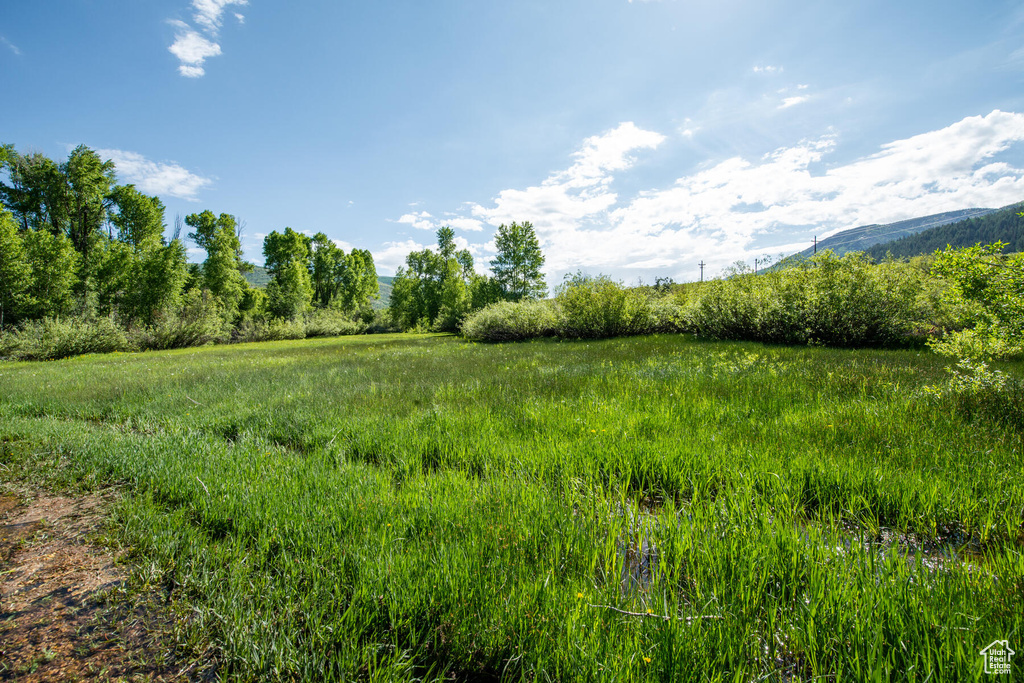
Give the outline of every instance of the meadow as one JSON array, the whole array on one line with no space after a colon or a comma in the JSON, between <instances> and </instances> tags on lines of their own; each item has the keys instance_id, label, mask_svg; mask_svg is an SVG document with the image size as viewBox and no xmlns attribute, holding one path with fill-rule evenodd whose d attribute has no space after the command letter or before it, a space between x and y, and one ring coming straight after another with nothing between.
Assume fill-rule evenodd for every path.
<instances>
[{"instance_id":1,"label":"meadow","mask_svg":"<svg viewBox=\"0 0 1024 683\"><path fill-rule=\"evenodd\" d=\"M475 344L450 336L378 335L81 357L53 362L0 364L0 458L3 479L74 489L119 486L113 530L141 582L160 589L177 617L177 648L206 658L222 680L461 680L616 681L982 680L981 649L998 638L1019 646L1024 625L1024 438L1019 428L958 410L924 388L946 381L948 361L926 350L844 350L696 340L688 335L658 335L597 341L538 340L515 344ZM1020 362L998 366L1015 377L1024 373Z\"/></svg>"}]
</instances>

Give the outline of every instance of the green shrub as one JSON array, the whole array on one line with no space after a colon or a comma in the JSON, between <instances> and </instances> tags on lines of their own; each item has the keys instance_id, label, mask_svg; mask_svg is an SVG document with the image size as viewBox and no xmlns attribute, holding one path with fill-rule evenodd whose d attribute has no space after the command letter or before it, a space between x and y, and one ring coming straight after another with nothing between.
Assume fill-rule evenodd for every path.
<instances>
[{"instance_id":1,"label":"green shrub","mask_svg":"<svg viewBox=\"0 0 1024 683\"><path fill-rule=\"evenodd\" d=\"M395 320L390 309L384 309L382 310L372 310L367 314L362 316L362 320L366 326L365 333L370 334L397 333L402 331L401 327Z\"/></svg>"},{"instance_id":2,"label":"green shrub","mask_svg":"<svg viewBox=\"0 0 1024 683\"><path fill-rule=\"evenodd\" d=\"M276 318L268 321L245 321L235 329L232 338L232 342L237 343L286 340L291 339L304 339L306 335L306 323L302 320L287 320Z\"/></svg>"},{"instance_id":3,"label":"green shrub","mask_svg":"<svg viewBox=\"0 0 1024 683\"><path fill-rule=\"evenodd\" d=\"M497 342L517 341L556 334L558 319L550 302L542 301L523 300L518 302L497 302L471 314L464 320L461 330L462 334L469 339L480 341Z\"/></svg>"},{"instance_id":4,"label":"green shrub","mask_svg":"<svg viewBox=\"0 0 1024 683\"><path fill-rule=\"evenodd\" d=\"M919 270L907 264L885 263L875 266L861 253L849 253L840 258L828 250L803 262L797 267L760 274L741 274L728 279L705 283L688 308L687 319L697 334L710 338L793 344L815 344L846 347L871 346L895 346L907 343L915 322L921 320L923 313L919 296L924 276Z\"/></svg>"},{"instance_id":5,"label":"green shrub","mask_svg":"<svg viewBox=\"0 0 1024 683\"><path fill-rule=\"evenodd\" d=\"M931 272L940 278L945 287L941 292L942 303L957 314L958 319L948 335L931 345L937 353L962 358L982 359L1005 358L1024 355L1024 254L1005 255L1001 253L1006 244L998 242L990 245L957 249L949 248L937 253Z\"/></svg>"},{"instance_id":6,"label":"green shrub","mask_svg":"<svg viewBox=\"0 0 1024 683\"><path fill-rule=\"evenodd\" d=\"M650 298L651 332L664 333L678 333L690 331L691 327L685 315L684 308L676 303L675 297L668 296Z\"/></svg>"},{"instance_id":7,"label":"green shrub","mask_svg":"<svg viewBox=\"0 0 1024 683\"><path fill-rule=\"evenodd\" d=\"M309 338L316 337L326 337L359 334L366 330L366 325L361 321L353 320L351 315L338 311L327 309L321 309L308 314L305 319L305 336Z\"/></svg>"},{"instance_id":8,"label":"green shrub","mask_svg":"<svg viewBox=\"0 0 1024 683\"><path fill-rule=\"evenodd\" d=\"M969 419L980 418L1006 425L1019 430L1024 429L1024 383L998 370L991 370L985 362L966 357L960 359L955 368L947 367L950 377L944 385L924 387L925 394L946 406L950 413Z\"/></svg>"},{"instance_id":9,"label":"green shrub","mask_svg":"<svg viewBox=\"0 0 1024 683\"><path fill-rule=\"evenodd\" d=\"M131 337L136 347L143 350L157 350L200 346L212 343L221 343L230 340L230 329L225 322L222 307L215 298L196 289L192 289L185 296L180 310L174 313L167 313L157 316L152 325L131 331Z\"/></svg>"},{"instance_id":10,"label":"green shrub","mask_svg":"<svg viewBox=\"0 0 1024 683\"><path fill-rule=\"evenodd\" d=\"M655 323L649 295L638 289L629 289L606 276L589 277L578 274L567 279L560 289L556 298L559 312L558 334L567 338L598 338L644 334L654 331Z\"/></svg>"},{"instance_id":11,"label":"green shrub","mask_svg":"<svg viewBox=\"0 0 1024 683\"><path fill-rule=\"evenodd\" d=\"M4 356L22 360L52 360L90 353L105 353L116 351L129 350L131 346L124 330L110 317L86 318L69 317L65 318L47 318L23 323L17 330L4 334L0 347L0 351Z\"/></svg>"}]
</instances>

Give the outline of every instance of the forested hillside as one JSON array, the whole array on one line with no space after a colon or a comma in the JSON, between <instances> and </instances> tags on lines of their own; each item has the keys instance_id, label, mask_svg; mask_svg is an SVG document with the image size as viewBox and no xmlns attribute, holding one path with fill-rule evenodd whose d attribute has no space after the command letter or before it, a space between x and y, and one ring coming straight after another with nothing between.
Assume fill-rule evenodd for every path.
<instances>
[{"instance_id":1,"label":"forested hillside","mask_svg":"<svg viewBox=\"0 0 1024 683\"><path fill-rule=\"evenodd\" d=\"M923 232L876 245L866 250L866 253L877 261L883 259L889 254L896 258L907 258L930 253L943 249L948 245L954 247L963 247L972 246L978 243L989 244L1001 241L1008 245L1004 251L1008 253L1024 251L1024 202L1014 204L984 215L932 228Z\"/></svg>"},{"instance_id":2,"label":"forested hillside","mask_svg":"<svg viewBox=\"0 0 1024 683\"><path fill-rule=\"evenodd\" d=\"M864 251L881 242L885 242L911 235L940 226L960 221L972 217L983 216L996 210L988 208L973 208L962 210L942 213L900 221L888 224L874 224L856 227L836 234L817 242L817 251L829 249L839 256L852 251ZM816 252L813 245L795 256L809 257Z\"/></svg>"}]
</instances>

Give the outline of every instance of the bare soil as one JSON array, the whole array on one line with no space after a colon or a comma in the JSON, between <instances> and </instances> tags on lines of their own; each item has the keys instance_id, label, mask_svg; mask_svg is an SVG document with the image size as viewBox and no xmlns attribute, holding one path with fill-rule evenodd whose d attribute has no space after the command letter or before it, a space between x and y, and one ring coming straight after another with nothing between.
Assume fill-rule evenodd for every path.
<instances>
[{"instance_id":1,"label":"bare soil","mask_svg":"<svg viewBox=\"0 0 1024 683\"><path fill-rule=\"evenodd\" d=\"M95 543L113 495L110 491L65 497L35 491L0 492L0 681L38 682L94 680L111 681L167 680L153 663L154 645L147 636L146 620L130 609L112 602L108 597L122 588L127 575L111 553Z\"/></svg>"}]
</instances>

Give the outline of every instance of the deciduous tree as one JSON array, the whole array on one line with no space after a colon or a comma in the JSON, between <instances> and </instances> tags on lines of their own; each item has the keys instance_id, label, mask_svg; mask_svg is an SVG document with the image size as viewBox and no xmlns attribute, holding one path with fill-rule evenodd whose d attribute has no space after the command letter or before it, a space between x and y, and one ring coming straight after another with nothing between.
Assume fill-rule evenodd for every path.
<instances>
[{"instance_id":1,"label":"deciduous tree","mask_svg":"<svg viewBox=\"0 0 1024 683\"><path fill-rule=\"evenodd\" d=\"M31 279L31 268L25 257L24 245L18 231L16 222L8 211L0 207L0 330L6 324L15 323L31 304L32 300L30 293Z\"/></svg>"},{"instance_id":2,"label":"deciduous tree","mask_svg":"<svg viewBox=\"0 0 1024 683\"><path fill-rule=\"evenodd\" d=\"M505 299L516 301L526 298L542 298L546 293L547 289L541 269L545 260L531 222L519 224L513 222L508 225L503 224L499 226L495 239L497 254L490 264L495 279L501 288Z\"/></svg>"}]
</instances>

